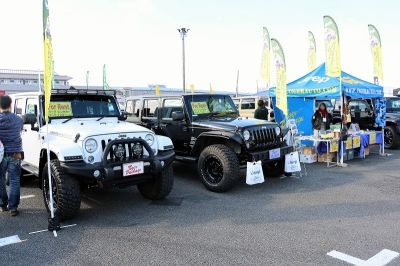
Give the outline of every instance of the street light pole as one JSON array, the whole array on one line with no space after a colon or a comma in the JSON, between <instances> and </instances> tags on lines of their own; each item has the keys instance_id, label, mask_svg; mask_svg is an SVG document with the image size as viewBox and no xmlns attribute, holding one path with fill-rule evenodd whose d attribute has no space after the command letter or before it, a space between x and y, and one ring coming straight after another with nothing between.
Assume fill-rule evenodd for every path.
<instances>
[{"instance_id":1,"label":"street light pole","mask_svg":"<svg viewBox=\"0 0 400 266\"><path fill-rule=\"evenodd\" d=\"M190 29L182 28L177 30L180 32L182 40L182 54L183 72L183 93L186 93L186 89L185 72L185 41L184 41L188 31Z\"/></svg>"}]
</instances>

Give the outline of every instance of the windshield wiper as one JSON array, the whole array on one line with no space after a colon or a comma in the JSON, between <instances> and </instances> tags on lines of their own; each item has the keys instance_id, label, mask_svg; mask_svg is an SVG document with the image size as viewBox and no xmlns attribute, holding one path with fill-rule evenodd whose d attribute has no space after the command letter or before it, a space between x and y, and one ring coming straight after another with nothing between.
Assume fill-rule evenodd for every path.
<instances>
[{"instance_id":1,"label":"windshield wiper","mask_svg":"<svg viewBox=\"0 0 400 266\"><path fill-rule=\"evenodd\" d=\"M61 123L66 123L72 119L74 117L71 117L66 120Z\"/></svg>"},{"instance_id":2,"label":"windshield wiper","mask_svg":"<svg viewBox=\"0 0 400 266\"><path fill-rule=\"evenodd\" d=\"M99 119L95 120L98 121L102 120L105 116L100 117Z\"/></svg>"}]
</instances>

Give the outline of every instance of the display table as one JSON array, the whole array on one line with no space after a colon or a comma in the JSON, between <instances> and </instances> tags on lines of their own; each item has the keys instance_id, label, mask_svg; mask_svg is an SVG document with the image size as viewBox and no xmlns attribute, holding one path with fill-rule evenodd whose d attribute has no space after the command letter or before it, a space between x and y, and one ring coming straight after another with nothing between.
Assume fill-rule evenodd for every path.
<instances>
[{"instance_id":1,"label":"display table","mask_svg":"<svg viewBox=\"0 0 400 266\"><path fill-rule=\"evenodd\" d=\"M330 147L332 147L332 143L333 141L337 141L337 139L324 139L316 138L313 136L295 136L295 141L300 141L307 140L311 141L316 142L318 143L317 148L317 152L320 154L322 154L330 150ZM327 167L332 167L337 165L338 161L336 162L334 162L327 160ZM325 150L325 152L322 152L322 150Z\"/></svg>"},{"instance_id":2,"label":"display table","mask_svg":"<svg viewBox=\"0 0 400 266\"><path fill-rule=\"evenodd\" d=\"M376 144L380 145L380 147L381 151L384 144L383 143L383 139L382 132L380 131L371 131L373 132L357 133L357 136L360 136L360 147L353 150L356 152L358 152L359 156L359 158L365 158L365 148L369 147L371 145ZM374 143L370 143L370 134L376 134L375 140Z\"/></svg>"}]
</instances>

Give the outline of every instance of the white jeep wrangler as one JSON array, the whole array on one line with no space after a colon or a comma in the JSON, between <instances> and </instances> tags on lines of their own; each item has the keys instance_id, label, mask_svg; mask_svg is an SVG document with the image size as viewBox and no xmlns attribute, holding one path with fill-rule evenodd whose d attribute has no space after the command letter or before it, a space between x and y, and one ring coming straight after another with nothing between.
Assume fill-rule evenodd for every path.
<instances>
[{"instance_id":1,"label":"white jeep wrangler","mask_svg":"<svg viewBox=\"0 0 400 266\"><path fill-rule=\"evenodd\" d=\"M72 88L62 90L58 89L52 90L49 111L49 124L45 123L44 104L45 97L42 92L10 95L13 99L14 112L22 117L24 124L22 135L24 156L21 166L23 171L37 176L43 193L45 205L49 212L49 193L47 163L47 149L49 145L51 171L55 214L62 219L70 219L78 214L81 202L81 191L94 188L128 187L133 185L137 185L139 192L146 198L154 200L166 197L170 192L173 186L173 172L171 164L175 156L173 144L168 137L156 136L152 131L140 126L125 122L126 114L121 113L113 90L78 90ZM49 136L46 134L48 125Z\"/></svg>"}]
</instances>

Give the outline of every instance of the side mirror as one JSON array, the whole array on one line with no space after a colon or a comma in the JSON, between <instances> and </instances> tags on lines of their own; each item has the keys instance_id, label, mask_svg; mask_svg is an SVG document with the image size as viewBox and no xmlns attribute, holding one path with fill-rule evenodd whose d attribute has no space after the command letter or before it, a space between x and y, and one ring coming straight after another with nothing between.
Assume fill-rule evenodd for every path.
<instances>
[{"instance_id":1,"label":"side mirror","mask_svg":"<svg viewBox=\"0 0 400 266\"><path fill-rule=\"evenodd\" d=\"M173 112L172 113L172 120L175 121L180 121L185 119L185 116L183 112L181 111L175 111Z\"/></svg>"},{"instance_id":2,"label":"side mirror","mask_svg":"<svg viewBox=\"0 0 400 266\"><path fill-rule=\"evenodd\" d=\"M37 122L36 119L36 115L34 114L25 114L23 115L22 116L23 124L31 124L32 126Z\"/></svg>"},{"instance_id":3,"label":"side mirror","mask_svg":"<svg viewBox=\"0 0 400 266\"><path fill-rule=\"evenodd\" d=\"M123 121L125 121L127 119L128 115L128 113L124 111L123 110L120 114L120 117L119 115L118 120Z\"/></svg>"}]
</instances>

